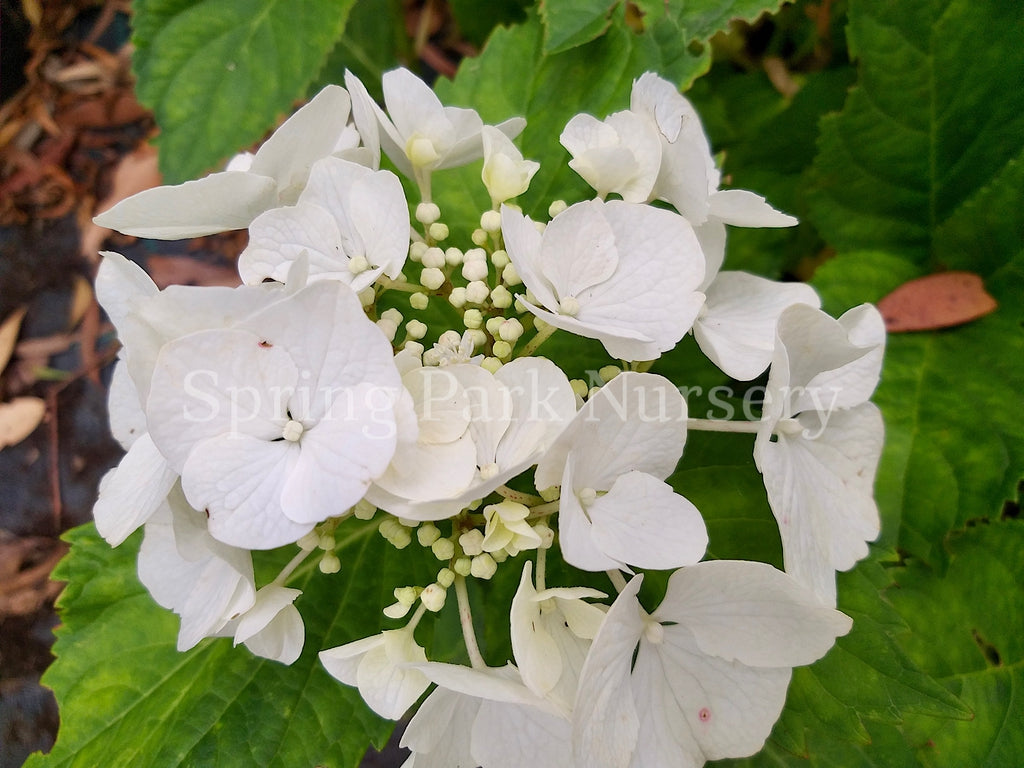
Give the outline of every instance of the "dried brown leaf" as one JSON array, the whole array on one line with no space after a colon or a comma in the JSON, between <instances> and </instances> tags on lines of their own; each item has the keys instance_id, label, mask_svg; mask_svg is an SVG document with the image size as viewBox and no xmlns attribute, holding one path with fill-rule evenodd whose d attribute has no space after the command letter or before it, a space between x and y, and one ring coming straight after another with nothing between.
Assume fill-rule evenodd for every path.
<instances>
[{"instance_id":1,"label":"dried brown leaf","mask_svg":"<svg viewBox=\"0 0 1024 768\"><path fill-rule=\"evenodd\" d=\"M76 327L92 304L93 300L93 291L90 282L80 275L76 275L74 278L71 303L69 311L69 321L68 328L72 329Z\"/></svg>"},{"instance_id":2,"label":"dried brown leaf","mask_svg":"<svg viewBox=\"0 0 1024 768\"><path fill-rule=\"evenodd\" d=\"M7 403L0 403L0 449L16 444L30 435L41 422L45 414L46 406L43 399L35 397L18 397Z\"/></svg>"},{"instance_id":3,"label":"dried brown leaf","mask_svg":"<svg viewBox=\"0 0 1024 768\"><path fill-rule=\"evenodd\" d=\"M26 312L26 307L18 308L8 316L0 326L0 373L4 370L12 355L22 321Z\"/></svg>"},{"instance_id":4,"label":"dried brown leaf","mask_svg":"<svg viewBox=\"0 0 1024 768\"><path fill-rule=\"evenodd\" d=\"M976 274L958 271L951 271L926 276L905 283L878 302L878 307L884 318L887 330L891 333L932 330L956 326L975 320L994 311L998 305L994 298L986 292L982 279Z\"/></svg>"}]
</instances>

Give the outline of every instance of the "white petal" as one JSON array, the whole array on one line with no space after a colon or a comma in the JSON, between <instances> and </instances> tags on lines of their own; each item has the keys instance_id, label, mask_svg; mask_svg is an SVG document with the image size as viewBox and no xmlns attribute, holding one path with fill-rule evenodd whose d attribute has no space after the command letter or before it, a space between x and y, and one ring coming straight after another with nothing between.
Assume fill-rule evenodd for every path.
<instances>
[{"instance_id":1,"label":"white petal","mask_svg":"<svg viewBox=\"0 0 1024 768\"><path fill-rule=\"evenodd\" d=\"M268 278L284 283L293 264L303 254L308 254L310 275L318 277L330 277L350 283L353 277L348 268L348 257L341 245L341 238L335 218L324 208L310 203L300 203L293 207L272 209L258 216L250 226L249 243L238 259L239 273L246 284L255 285Z\"/></svg>"},{"instance_id":2,"label":"white petal","mask_svg":"<svg viewBox=\"0 0 1024 768\"><path fill-rule=\"evenodd\" d=\"M557 707L536 696L521 682L518 671L511 665L504 668L471 668L463 665L432 662L414 664L413 668L421 672L431 681L445 688L462 694L492 701L540 707L548 712L557 713Z\"/></svg>"},{"instance_id":3,"label":"white petal","mask_svg":"<svg viewBox=\"0 0 1024 768\"><path fill-rule=\"evenodd\" d=\"M417 768L476 768L477 763L470 752L470 741L472 725L482 704L482 699L467 696L438 687L426 698L408 724L399 744L412 750ZM407 762L402 768L411 768L411 764Z\"/></svg>"},{"instance_id":4,"label":"white petal","mask_svg":"<svg viewBox=\"0 0 1024 768\"><path fill-rule=\"evenodd\" d=\"M542 272L540 263L543 240L541 233L537 231L531 219L519 211L503 205L501 209L501 228L507 252L517 272L525 285L545 308L553 312L558 311L558 299L553 292L551 284Z\"/></svg>"},{"instance_id":5,"label":"white petal","mask_svg":"<svg viewBox=\"0 0 1024 768\"><path fill-rule=\"evenodd\" d=\"M473 725L471 740L471 752L476 761L488 768L565 768L572 765L571 740L571 727L568 720L531 706L483 701Z\"/></svg>"},{"instance_id":6,"label":"white petal","mask_svg":"<svg viewBox=\"0 0 1024 768\"><path fill-rule=\"evenodd\" d=\"M153 515L166 498L177 478L177 473L172 469L147 433L139 437L133 444L118 466L108 471L101 481L98 498L93 509L97 530L111 546L117 546Z\"/></svg>"},{"instance_id":7,"label":"white petal","mask_svg":"<svg viewBox=\"0 0 1024 768\"><path fill-rule=\"evenodd\" d=\"M813 593L790 576L766 564L757 562L719 560L701 563L676 571L670 578L667 593L653 618L682 625L691 632L698 647L706 654L756 667L788 667L810 664L825 654L834 644L836 637L846 634L853 623L848 617L822 604Z\"/></svg>"},{"instance_id":8,"label":"white petal","mask_svg":"<svg viewBox=\"0 0 1024 768\"><path fill-rule=\"evenodd\" d=\"M362 498L373 479L383 473L395 453L396 435L392 405L389 401L381 405L375 402L381 391L373 384L362 384L349 390L336 399L330 411L316 424L303 432L299 441L299 455L283 486L281 506L287 516L295 522L305 524L317 523L342 513Z\"/></svg>"},{"instance_id":9,"label":"white petal","mask_svg":"<svg viewBox=\"0 0 1024 768\"><path fill-rule=\"evenodd\" d=\"M724 262L727 236L726 226L720 221L716 219L709 219L702 224L695 226L694 230L699 242L706 261L705 277L700 286L699 290L705 292L719 273Z\"/></svg>"},{"instance_id":10,"label":"white petal","mask_svg":"<svg viewBox=\"0 0 1024 768\"><path fill-rule=\"evenodd\" d=\"M575 396L566 376L560 368L546 358L526 357L513 360L500 368L495 375L496 379L505 386L511 398L512 418L498 445L495 455L496 464L503 468L517 465L530 459L549 446L576 414Z\"/></svg>"},{"instance_id":11,"label":"white petal","mask_svg":"<svg viewBox=\"0 0 1024 768\"><path fill-rule=\"evenodd\" d=\"M133 312L140 301L158 294L158 289L149 276L140 266L115 252L101 252L102 260L96 274L95 289L97 299L119 331L126 318Z\"/></svg>"},{"instance_id":12,"label":"white petal","mask_svg":"<svg viewBox=\"0 0 1024 768\"><path fill-rule=\"evenodd\" d=\"M302 619L297 609L290 604L283 607L264 628L243 643L254 655L289 665L296 661L301 653L304 642L304 627Z\"/></svg>"},{"instance_id":13,"label":"white petal","mask_svg":"<svg viewBox=\"0 0 1024 768\"><path fill-rule=\"evenodd\" d=\"M614 569L625 569L625 564L604 553L594 540L592 525L584 510L574 489L574 455L570 454L565 464L565 470L561 483L563 490L560 500L558 523L559 542L563 559L569 564L586 571L597 572Z\"/></svg>"},{"instance_id":14,"label":"white petal","mask_svg":"<svg viewBox=\"0 0 1024 768\"><path fill-rule=\"evenodd\" d=\"M356 686L358 669L363 657L373 649L383 648L385 637L381 634L364 638L333 648L324 650L319 653L319 659L329 674L341 682L351 686Z\"/></svg>"},{"instance_id":15,"label":"white petal","mask_svg":"<svg viewBox=\"0 0 1024 768\"><path fill-rule=\"evenodd\" d=\"M380 131L378 119L378 112L385 121L386 119L360 80L347 69L345 75L345 84L351 99L352 117L364 146L368 150L371 162L370 167L378 169L381 149L380 142Z\"/></svg>"},{"instance_id":16,"label":"white petal","mask_svg":"<svg viewBox=\"0 0 1024 768\"><path fill-rule=\"evenodd\" d=\"M637 747L640 722L631 686L631 670L634 652L644 629L640 606L636 596L644 576L640 575L633 578L616 599L594 641L582 669L577 696L572 716L573 725L572 744L577 766L599 766L610 768L624 768L630 765L631 757Z\"/></svg>"},{"instance_id":17,"label":"white petal","mask_svg":"<svg viewBox=\"0 0 1024 768\"><path fill-rule=\"evenodd\" d=\"M718 185L713 170L714 162L698 122L699 137L693 130L681 130L675 141L663 140L661 169L653 193L656 198L668 202L695 227L702 225L708 220L709 202L709 191Z\"/></svg>"},{"instance_id":18,"label":"white petal","mask_svg":"<svg viewBox=\"0 0 1024 768\"><path fill-rule=\"evenodd\" d=\"M780 528L787 572L812 589L828 604L835 605L834 571L849 569L869 552L865 541L875 540L879 532L879 514L873 495L873 484L883 442L883 423L878 409L870 402L858 407L820 415L812 413L801 415L799 420L805 431L794 435L780 435L777 442L764 444L761 464L770 503Z\"/></svg>"},{"instance_id":19,"label":"white petal","mask_svg":"<svg viewBox=\"0 0 1024 768\"><path fill-rule=\"evenodd\" d=\"M730 189L715 191L709 198L709 217L713 217L733 226L752 227L791 227L799 223L796 218L776 210L766 203L765 198L747 190Z\"/></svg>"},{"instance_id":20,"label":"white petal","mask_svg":"<svg viewBox=\"0 0 1024 768\"><path fill-rule=\"evenodd\" d=\"M678 494L666 483L642 472L632 471L620 476L606 495L600 497L587 509L592 525L592 536L595 544L600 550L616 560L641 568L668 569L694 564L703 557L708 543L707 532L701 515L694 505Z\"/></svg>"},{"instance_id":21,"label":"white petal","mask_svg":"<svg viewBox=\"0 0 1024 768\"><path fill-rule=\"evenodd\" d=\"M705 654L697 647L688 631L680 626L664 626L664 642L656 645L642 639L631 682L640 724L636 752L630 765L634 768L657 765L699 767L707 760L749 756L761 749L782 710L791 673L789 668L756 669Z\"/></svg>"},{"instance_id":22,"label":"white petal","mask_svg":"<svg viewBox=\"0 0 1024 768\"><path fill-rule=\"evenodd\" d=\"M590 201L573 205L554 219L544 231L541 254L540 269L556 290L560 298L575 297L607 280L616 272L619 262L614 231L605 218L601 201Z\"/></svg>"},{"instance_id":23,"label":"white petal","mask_svg":"<svg viewBox=\"0 0 1024 768\"><path fill-rule=\"evenodd\" d=\"M343 284L333 281L320 281L309 285L287 299L273 304L263 311L251 316L238 326L257 334L268 343L285 348L301 375L298 390L290 401L291 417L304 421L317 422L330 409L336 396L344 397L346 391L363 383L376 384L382 394L373 407L384 409L390 402L392 408L401 390L401 383L390 344L378 328L366 316L354 292Z\"/></svg>"},{"instance_id":24,"label":"white petal","mask_svg":"<svg viewBox=\"0 0 1024 768\"><path fill-rule=\"evenodd\" d=\"M247 434L267 441L279 438L286 419L287 396L299 378L298 371L287 353L257 334L231 329L199 331L171 342L163 347L154 370L147 407L147 419L153 440L170 464L180 472L189 454L198 443L210 437L228 434Z\"/></svg>"},{"instance_id":25,"label":"white petal","mask_svg":"<svg viewBox=\"0 0 1024 768\"><path fill-rule=\"evenodd\" d=\"M124 200L93 218L95 223L133 236L168 240L197 237L247 227L257 215L277 205L277 186L274 179L253 173L229 171L214 174L175 186L163 186L143 191Z\"/></svg>"},{"instance_id":26,"label":"white petal","mask_svg":"<svg viewBox=\"0 0 1024 768\"><path fill-rule=\"evenodd\" d=\"M282 490L298 459L299 447L287 441L269 442L244 435L227 435L211 438L199 444L190 454L183 471L182 487L192 507L208 511L210 516L209 529L212 536L227 544L252 549L269 549L295 542L312 528L312 524L302 524L292 521L282 510Z\"/></svg>"},{"instance_id":27,"label":"white petal","mask_svg":"<svg viewBox=\"0 0 1024 768\"><path fill-rule=\"evenodd\" d=\"M538 487L544 488L559 484L566 455L572 450L576 463L575 481L577 490L587 487L607 491L619 476L631 470L638 470L662 479L672 473L682 453L686 437L687 406L682 396L670 381L658 375L624 372L605 385L585 404L539 464L536 476Z\"/></svg>"},{"instance_id":28,"label":"white petal","mask_svg":"<svg viewBox=\"0 0 1024 768\"><path fill-rule=\"evenodd\" d=\"M633 82L630 100L630 109L636 113L645 114L655 121L662 135L671 142L676 140L684 117L694 113L692 106L680 93L676 86L652 72L647 72Z\"/></svg>"},{"instance_id":29,"label":"white petal","mask_svg":"<svg viewBox=\"0 0 1024 768\"><path fill-rule=\"evenodd\" d=\"M289 204L294 203L306 182L313 164L320 158L330 155L334 150L339 138L346 130L350 108L350 97L344 89L336 85L328 85L284 122L261 147L252 160L251 172L276 179L282 203Z\"/></svg>"},{"instance_id":30,"label":"white petal","mask_svg":"<svg viewBox=\"0 0 1024 768\"><path fill-rule=\"evenodd\" d=\"M813 288L803 283L782 283L741 272L720 272L707 290L706 312L694 325L694 335L703 352L729 376L744 381L754 379L767 368L772 358L775 342L775 330L779 316L788 306L798 303L820 308L820 300Z\"/></svg>"},{"instance_id":31,"label":"white petal","mask_svg":"<svg viewBox=\"0 0 1024 768\"><path fill-rule=\"evenodd\" d=\"M539 696L544 697L555 687L562 673L562 658L555 640L541 623L541 605L534 600L537 594L532 582L532 562L526 561L519 587L511 603L510 620L513 653L525 685Z\"/></svg>"},{"instance_id":32,"label":"white petal","mask_svg":"<svg viewBox=\"0 0 1024 768\"><path fill-rule=\"evenodd\" d=\"M139 394L129 374L126 362L118 359L113 371L108 391L108 405L111 433L124 449L128 450L140 436L147 432L146 416L141 406Z\"/></svg>"}]
</instances>

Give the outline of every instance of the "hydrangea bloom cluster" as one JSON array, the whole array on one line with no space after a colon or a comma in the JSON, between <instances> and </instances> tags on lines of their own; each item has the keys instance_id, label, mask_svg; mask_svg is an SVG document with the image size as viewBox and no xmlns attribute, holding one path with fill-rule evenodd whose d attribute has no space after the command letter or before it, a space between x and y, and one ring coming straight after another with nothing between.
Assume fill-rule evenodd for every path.
<instances>
[{"instance_id":1,"label":"hydrangea bloom cluster","mask_svg":"<svg viewBox=\"0 0 1024 768\"><path fill-rule=\"evenodd\" d=\"M372 519L390 545L428 547L439 566L426 583L394 586L394 602L382 607L389 629L319 653L323 667L383 717L401 719L429 689L403 736L417 768L700 766L707 760L751 755L761 748L782 709L792 669L819 659L852 624L836 606L835 573L853 567L880 530L872 485L882 443L882 421L869 399L878 381L885 336L879 313L868 304L830 318L811 287L722 270L726 226L782 227L796 222L750 191L724 189L697 113L672 84L649 72L635 82L629 108L604 119L578 114L560 136L574 170L597 192L592 200L551 202L547 219L532 219L513 203L539 168L512 144L525 121L486 126L473 110L447 107L408 70L384 75L385 112L354 76L324 90L280 127L255 155L236 158L222 174L141 193L97 217L99 223L130 234L171 238L247 227L250 241L239 259L240 288L156 287L140 268L115 253L105 253L96 290L124 342L110 395L112 429L128 454L103 480L95 514L98 530L114 546L143 526L138 575L158 602L180 615L180 650L210 636L229 636L260 656L291 664L304 647L301 591L287 585L296 568L312 557L326 575L340 571L335 535ZM701 511L669 482L692 431L747 432L780 531L786 571L758 562L704 559L710 542ZM753 422L691 419L680 385L648 370L688 334L726 375L746 382L769 370L762 416ZM468 592L503 568L515 568L520 582L507 614L513 659L484 659L478 646ZM479 161L490 204L472 233L450 233L430 192L444 169ZM611 358L594 383L574 378L536 351L556 331L598 340ZM423 617L442 610L454 591L469 665L432 662L415 636ZM267 584L255 580L252 551L285 547L295 557ZM652 607L638 599L645 570L671 571L662 602ZM581 582L548 586L547 560L558 552ZM382 153L420 198L409 201L400 178L381 167Z\"/></svg>"}]
</instances>

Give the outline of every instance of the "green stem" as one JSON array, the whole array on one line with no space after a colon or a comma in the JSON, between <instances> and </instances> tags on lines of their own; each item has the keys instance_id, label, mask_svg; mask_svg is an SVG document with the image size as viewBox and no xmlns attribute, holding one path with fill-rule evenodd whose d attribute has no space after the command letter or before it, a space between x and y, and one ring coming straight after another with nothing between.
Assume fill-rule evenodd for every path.
<instances>
[{"instance_id":1,"label":"green stem","mask_svg":"<svg viewBox=\"0 0 1024 768\"><path fill-rule=\"evenodd\" d=\"M459 574L455 578L454 585L458 601L460 621L464 640L473 669L483 669L487 666L480 652L475 633L465 578Z\"/></svg>"}]
</instances>

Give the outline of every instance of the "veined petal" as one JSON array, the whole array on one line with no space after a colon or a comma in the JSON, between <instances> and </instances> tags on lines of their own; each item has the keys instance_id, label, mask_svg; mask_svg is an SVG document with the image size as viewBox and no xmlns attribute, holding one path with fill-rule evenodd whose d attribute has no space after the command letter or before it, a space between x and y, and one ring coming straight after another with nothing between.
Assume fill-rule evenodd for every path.
<instances>
[{"instance_id":1,"label":"veined petal","mask_svg":"<svg viewBox=\"0 0 1024 768\"><path fill-rule=\"evenodd\" d=\"M175 186L163 186L143 191L124 200L93 218L96 224L133 236L167 240L197 237L247 227L257 215L277 205L277 184L273 178L249 172L225 171Z\"/></svg>"},{"instance_id":2,"label":"veined petal","mask_svg":"<svg viewBox=\"0 0 1024 768\"><path fill-rule=\"evenodd\" d=\"M714 217L729 225L745 227L786 227L795 226L799 223L796 218L776 210L767 203L765 198L747 190L735 189L715 191L709 198L709 217Z\"/></svg>"},{"instance_id":3,"label":"veined petal","mask_svg":"<svg viewBox=\"0 0 1024 768\"><path fill-rule=\"evenodd\" d=\"M250 435L266 441L279 438L285 421L289 395L300 376L288 353L252 332L224 328L194 333L166 344L160 353L153 374L147 406L147 418L153 440L173 468L181 472L190 453L198 443L211 437L229 434Z\"/></svg>"},{"instance_id":4,"label":"veined petal","mask_svg":"<svg viewBox=\"0 0 1024 768\"><path fill-rule=\"evenodd\" d=\"M753 668L705 654L697 647L687 629L681 626L664 626L662 643L654 644L642 638L631 680L631 691L639 718L639 737L630 768L660 765L699 768L707 760L749 756L761 749L782 710L791 673L790 668Z\"/></svg>"},{"instance_id":5,"label":"veined petal","mask_svg":"<svg viewBox=\"0 0 1024 768\"><path fill-rule=\"evenodd\" d=\"M410 761L414 761L416 768L475 768L476 762L470 751L470 741L472 726L482 703L482 699L463 695L439 686L426 698L408 724L402 736L400 745L413 751ZM402 768L411 768L412 764L407 761Z\"/></svg>"},{"instance_id":6,"label":"veined petal","mask_svg":"<svg viewBox=\"0 0 1024 768\"><path fill-rule=\"evenodd\" d=\"M512 418L497 447L494 461L502 468L511 467L527 461L549 446L576 414L575 396L566 376L560 368L545 358L526 357L516 359L504 365L495 373L495 377L507 390L511 398Z\"/></svg>"},{"instance_id":7,"label":"veined petal","mask_svg":"<svg viewBox=\"0 0 1024 768\"><path fill-rule=\"evenodd\" d=\"M834 571L850 569L869 552L866 542L876 539L879 532L879 514L873 495L873 482L881 452L884 430L880 412L872 403L865 403L855 408L823 414L807 413L798 417L804 432L780 435L777 443L764 443L760 463L771 507L779 525L787 572L812 589L830 606L836 603Z\"/></svg>"},{"instance_id":8,"label":"veined petal","mask_svg":"<svg viewBox=\"0 0 1024 768\"><path fill-rule=\"evenodd\" d=\"M603 204L599 201L590 201L571 206L552 221L543 234L539 265L542 273L555 288L560 298L577 297L582 293L608 280L617 270L619 259L613 230L603 214Z\"/></svg>"},{"instance_id":9,"label":"veined petal","mask_svg":"<svg viewBox=\"0 0 1024 768\"><path fill-rule=\"evenodd\" d=\"M314 524L300 524L288 517L282 509L282 491L298 460L299 447L288 441L269 442L245 435L221 435L201 442L189 455L183 470L182 487L192 507L209 511L209 529L212 536L227 544L250 549L269 549L292 543L311 530Z\"/></svg>"},{"instance_id":10,"label":"veined petal","mask_svg":"<svg viewBox=\"0 0 1024 768\"><path fill-rule=\"evenodd\" d=\"M706 312L694 324L694 335L703 352L728 375L739 380L747 381L756 377L766 369L771 361L775 343L775 330L779 316L788 306L798 303L820 308L820 300L813 288L803 283L782 283L741 272L720 272L707 290Z\"/></svg>"},{"instance_id":11,"label":"veined petal","mask_svg":"<svg viewBox=\"0 0 1024 768\"><path fill-rule=\"evenodd\" d=\"M310 277L331 277L350 283L353 277L348 268L348 256L341 247L341 238L334 215L318 205L300 202L296 206L269 210L256 218L250 226L249 243L240 255L238 261L239 272L244 282L251 285L260 284L266 277L284 283L293 264L303 254L308 254Z\"/></svg>"},{"instance_id":12,"label":"veined petal","mask_svg":"<svg viewBox=\"0 0 1024 768\"><path fill-rule=\"evenodd\" d=\"M247 639L244 644L254 655L289 665L298 659L304 644L304 626L301 616L293 604L285 605L260 631Z\"/></svg>"},{"instance_id":13,"label":"veined petal","mask_svg":"<svg viewBox=\"0 0 1024 768\"><path fill-rule=\"evenodd\" d=\"M161 453L157 449L148 433L143 433L133 444L118 466L108 471L101 481L98 498L93 509L97 530L111 546L117 546L152 516L166 499L178 476Z\"/></svg>"},{"instance_id":14,"label":"veined petal","mask_svg":"<svg viewBox=\"0 0 1024 768\"><path fill-rule=\"evenodd\" d=\"M473 723L471 738L471 752L475 761L490 768L522 768L527 765L536 768L565 768L572 765L571 742L571 726L568 720L532 706L510 704L484 700Z\"/></svg>"},{"instance_id":15,"label":"veined petal","mask_svg":"<svg viewBox=\"0 0 1024 768\"><path fill-rule=\"evenodd\" d=\"M846 634L852 625L850 618L822 604L815 594L791 576L764 563L744 561L719 560L700 563L678 570L671 575L665 599L652 616L659 621L671 622L687 628L702 653L754 667L790 667L812 663L827 653L837 637Z\"/></svg>"},{"instance_id":16,"label":"veined petal","mask_svg":"<svg viewBox=\"0 0 1024 768\"><path fill-rule=\"evenodd\" d=\"M630 471L616 479L608 493L596 499L586 510L591 521L593 541L600 550L616 560L641 568L668 569L691 565L703 558L708 542L707 531L700 513L694 505L662 481L642 472Z\"/></svg>"},{"instance_id":17,"label":"veined petal","mask_svg":"<svg viewBox=\"0 0 1024 768\"><path fill-rule=\"evenodd\" d=\"M594 640L582 669L572 720L573 727L572 738L573 753L577 766L599 766L603 768L627 768L638 745L640 720L632 690L631 671L634 652L644 630L642 610L636 596L643 578L639 575L631 580L615 600Z\"/></svg>"},{"instance_id":18,"label":"veined petal","mask_svg":"<svg viewBox=\"0 0 1024 768\"><path fill-rule=\"evenodd\" d=\"M340 137L344 134L348 123L351 102L348 93L338 85L328 85L278 127L257 152L252 161L250 172L276 179L282 204L294 204L306 182L313 164L318 160L333 153Z\"/></svg>"},{"instance_id":19,"label":"veined petal","mask_svg":"<svg viewBox=\"0 0 1024 768\"><path fill-rule=\"evenodd\" d=\"M342 513L362 498L373 479L381 475L390 463L396 449L396 433L392 403L385 397L380 404L374 401L381 393L375 384L363 383L336 398L332 407L319 422L304 431L299 439L299 454L282 488L281 508L290 519L301 524L314 524Z\"/></svg>"},{"instance_id":20,"label":"veined petal","mask_svg":"<svg viewBox=\"0 0 1024 768\"><path fill-rule=\"evenodd\" d=\"M558 312L558 300L549 281L542 271L540 262L543 240L541 233L537 231L531 219L520 212L503 204L501 208L501 228L508 255L525 285L549 312Z\"/></svg>"},{"instance_id":21,"label":"veined petal","mask_svg":"<svg viewBox=\"0 0 1024 768\"><path fill-rule=\"evenodd\" d=\"M114 437L125 450L129 449L137 439L148 431L145 413L141 406L139 394L129 373L126 362L122 359L116 362L108 390L108 405L111 432Z\"/></svg>"},{"instance_id":22,"label":"veined petal","mask_svg":"<svg viewBox=\"0 0 1024 768\"><path fill-rule=\"evenodd\" d=\"M571 452L565 464L558 518L559 541L564 561L582 570L594 572L625 568L624 564L604 553L596 543L593 536L593 527L574 489L575 481L573 475L575 458Z\"/></svg>"}]
</instances>

